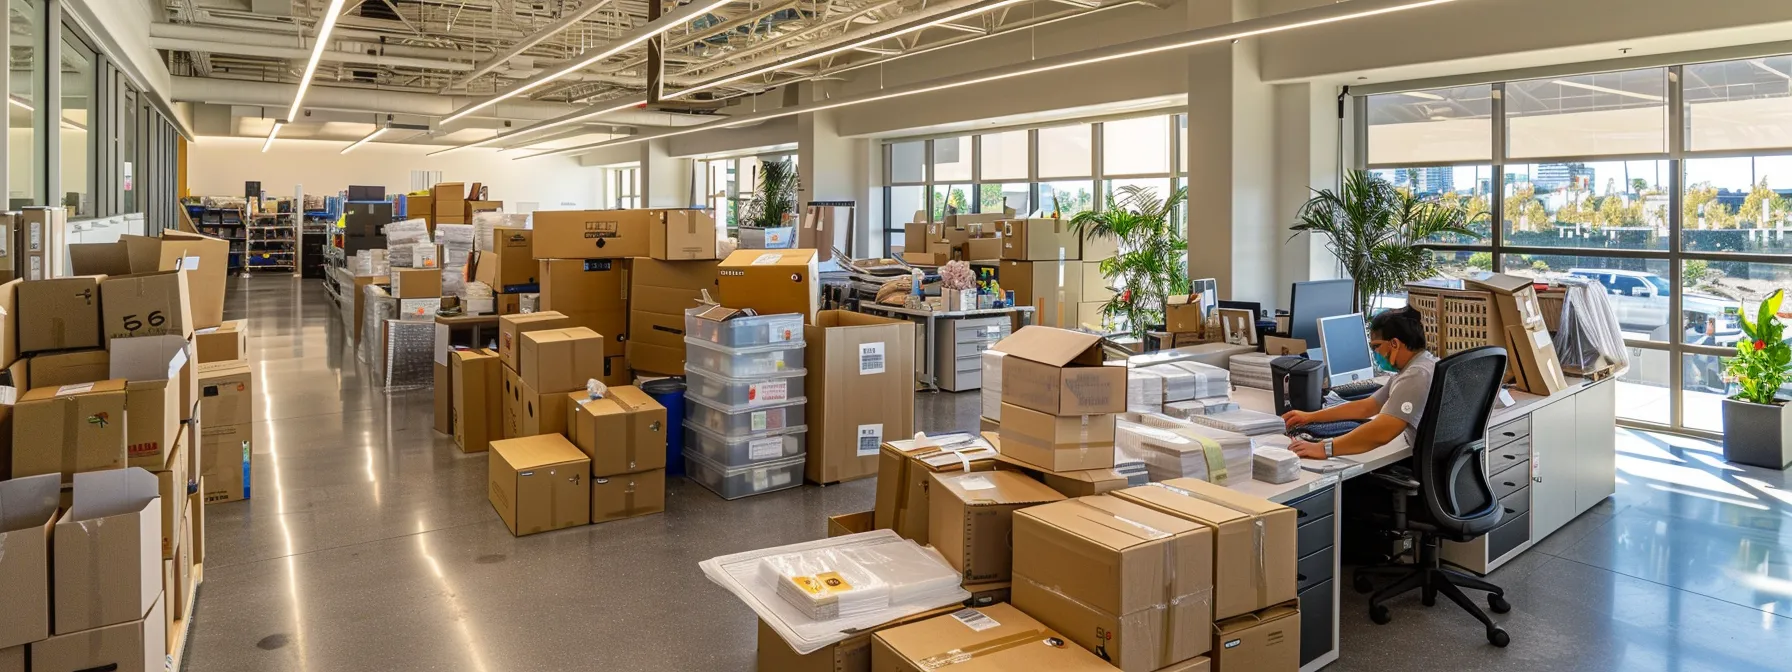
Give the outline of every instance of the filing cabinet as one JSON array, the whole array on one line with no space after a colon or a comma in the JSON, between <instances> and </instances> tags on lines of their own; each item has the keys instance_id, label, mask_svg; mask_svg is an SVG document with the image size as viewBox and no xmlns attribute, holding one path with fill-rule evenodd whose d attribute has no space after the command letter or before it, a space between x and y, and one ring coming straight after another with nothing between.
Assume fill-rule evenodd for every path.
<instances>
[{"instance_id":1,"label":"filing cabinet","mask_svg":"<svg viewBox=\"0 0 1792 672\"><path fill-rule=\"evenodd\" d=\"M956 392L981 389L981 354L1011 333L1011 320L1006 316L982 318L941 318L934 323L934 368L937 378L936 384L943 390Z\"/></svg>"},{"instance_id":2,"label":"filing cabinet","mask_svg":"<svg viewBox=\"0 0 1792 672\"><path fill-rule=\"evenodd\" d=\"M1303 666L1334 650L1333 640L1335 621L1334 609L1337 563L1334 546L1336 535L1336 519L1334 513L1336 498L1336 486L1329 486L1285 504L1297 511L1296 554L1296 587L1301 613L1300 661Z\"/></svg>"}]
</instances>

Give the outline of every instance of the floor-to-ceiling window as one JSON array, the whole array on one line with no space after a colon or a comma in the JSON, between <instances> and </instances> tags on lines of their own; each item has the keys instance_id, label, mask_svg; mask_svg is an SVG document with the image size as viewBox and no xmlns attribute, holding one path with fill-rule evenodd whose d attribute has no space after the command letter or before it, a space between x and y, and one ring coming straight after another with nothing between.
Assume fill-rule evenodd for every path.
<instances>
[{"instance_id":1,"label":"floor-to-ceiling window","mask_svg":"<svg viewBox=\"0 0 1792 672\"><path fill-rule=\"evenodd\" d=\"M68 209L70 218L85 218L95 215L95 174L97 147L91 127L99 120L95 110L97 95L94 53L78 36L65 32L61 42L60 85L60 190L57 200Z\"/></svg>"},{"instance_id":2,"label":"floor-to-ceiling window","mask_svg":"<svg viewBox=\"0 0 1792 672\"><path fill-rule=\"evenodd\" d=\"M44 9L39 0L8 0L8 27L7 42L10 64L8 76L8 126L7 187L9 208L41 204L42 185L38 175L38 166L43 165L44 149L36 128L44 114L44 85L42 52Z\"/></svg>"},{"instance_id":3,"label":"floor-to-ceiling window","mask_svg":"<svg viewBox=\"0 0 1792 672\"><path fill-rule=\"evenodd\" d=\"M1741 335L1736 314L1754 310L1773 291L1792 285L1792 55L1757 58L1382 93L1361 97L1358 163L1406 189L1459 202L1491 214L1481 240L1449 237L1429 244L1449 275L1493 269L1539 279L1573 276L1596 282L1613 305L1633 362L1619 381L1619 417L1628 422L1703 432L1721 432L1721 399L1732 390L1721 369Z\"/></svg>"}]
</instances>

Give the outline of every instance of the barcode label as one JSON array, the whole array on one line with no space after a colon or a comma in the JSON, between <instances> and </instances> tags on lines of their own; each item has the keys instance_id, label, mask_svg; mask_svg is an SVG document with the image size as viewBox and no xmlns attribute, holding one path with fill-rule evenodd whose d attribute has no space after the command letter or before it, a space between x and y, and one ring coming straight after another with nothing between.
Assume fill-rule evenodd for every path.
<instances>
[{"instance_id":1,"label":"barcode label","mask_svg":"<svg viewBox=\"0 0 1792 672\"><path fill-rule=\"evenodd\" d=\"M750 426L752 431L763 431L767 429L767 411L757 411L750 414Z\"/></svg>"},{"instance_id":2,"label":"barcode label","mask_svg":"<svg viewBox=\"0 0 1792 672\"><path fill-rule=\"evenodd\" d=\"M784 380L778 380L754 384L749 387L748 403L758 403L780 401L788 399L788 382Z\"/></svg>"},{"instance_id":3,"label":"barcode label","mask_svg":"<svg viewBox=\"0 0 1792 672\"><path fill-rule=\"evenodd\" d=\"M782 258L782 254L772 253L758 255L750 264L755 266L766 265L773 265L778 263Z\"/></svg>"},{"instance_id":4,"label":"barcode label","mask_svg":"<svg viewBox=\"0 0 1792 672\"><path fill-rule=\"evenodd\" d=\"M952 617L967 627L977 632L999 627L1000 623L978 610L968 608L953 613Z\"/></svg>"},{"instance_id":5,"label":"barcode label","mask_svg":"<svg viewBox=\"0 0 1792 672\"><path fill-rule=\"evenodd\" d=\"M748 445L749 459L756 460L770 459L782 456L784 451L784 437L780 436L751 440Z\"/></svg>"},{"instance_id":6,"label":"barcode label","mask_svg":"<svg viewBox=\"0 0 1792 672\"><path fill-rule=\"evenodd\" d=\"M802 316L792 316L767 322L768 336L768 342L786 342L802 338Z\"/></svg>"},{"instance_id":7,"label":"barcode label","mask_svg":"<svg viewBox=\"0 0 1792 672\"><path fill-rule=\"evenodd\" d=\"M880 451L882 443L883 425L879 424L868 424L859 426L857 435L858 439L856 455L862 457L877 455Z\"/></svg>"},{"instance_id":8,"label":"barcode label","mask_svg":"<svg viewBox=\"0 0 1792 672\"><path fill-rule=\"evenodd\" d=\"M94 383L83 383L81 384L63 385L59 387L56 396L63 396L87 393L93 389Z\"/></svg>"},{"instance_id":9,"label":"barcode label","mask_svg":"<svg viewBox=\"0 0 1792 672\"><path fill-rule=\"evenodd\" d=\"M860 375L880 374L885 372L885 343L880 341L875 343L867 343L859 345L859 371Z\"/></svg>"}]
</instances>

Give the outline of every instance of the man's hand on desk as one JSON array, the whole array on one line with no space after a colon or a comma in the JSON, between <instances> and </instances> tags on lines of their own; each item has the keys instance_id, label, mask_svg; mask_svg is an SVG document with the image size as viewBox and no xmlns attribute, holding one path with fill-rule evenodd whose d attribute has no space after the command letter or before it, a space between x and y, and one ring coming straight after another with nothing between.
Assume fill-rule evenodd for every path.
<instances>
[{"instance_id":1,"label":"man's hand on desk","mask_svg":"<svg viewBox=\"0 0 1792 672\"><path fill-rule=\"evenodd\" d=\"M1318 443L1295 438L1290 441L1288 449L1304 459L1327 460L1323 446ZM1291 411L1291 413L1298 413L1298 411Z\"/></svg>"}]
</instances>

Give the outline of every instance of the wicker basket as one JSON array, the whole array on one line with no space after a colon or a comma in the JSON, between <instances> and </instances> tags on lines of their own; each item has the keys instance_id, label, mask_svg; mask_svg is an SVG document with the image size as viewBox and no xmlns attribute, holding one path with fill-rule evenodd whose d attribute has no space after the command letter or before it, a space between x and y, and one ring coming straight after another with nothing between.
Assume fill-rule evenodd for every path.
<instances>
[{"instance_id":1,"label":"wicker basket","mask_svg":"<svg viewBox=\"0 0 1792 672\"><path fill-rule=\"evenodd\" d=\"M1420 311L1424 334L1428 347L1432 349L1434 353L1440 357L1444 356L1442 349L1442 341L1438 330L1439 304L1440 297L1438 293L1425 292L1409 288L1408 305Z\"/></svg>"},{"instance_id":2,"label":"wicker basket","mask_svg":"<svg viewBox=\"0 0 1792 672\"><path fill-rule=\"evenodd\" d=\"M1566 298L1566 289L1560 288L1553 288L1537 292L1541 312L1548 332L1553 336L1559 329L1561 316Z\"/></svg>"},{"instance_id":3,"label":"wicker basket","mask_svg":"<svg viewBox=\"0 0 1792 672\"><path fill-rule=\"evenodd\" d=\"M1488 345L1505 345L1504 334L1500 327L1498 315L1491 293L1475 291L1445 292L1440 297L1442 342L1440 357Z\"/></svg>"}]
</instances>

